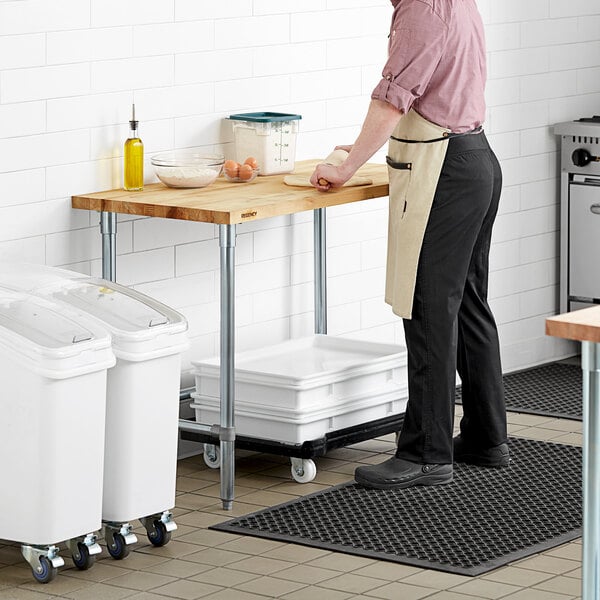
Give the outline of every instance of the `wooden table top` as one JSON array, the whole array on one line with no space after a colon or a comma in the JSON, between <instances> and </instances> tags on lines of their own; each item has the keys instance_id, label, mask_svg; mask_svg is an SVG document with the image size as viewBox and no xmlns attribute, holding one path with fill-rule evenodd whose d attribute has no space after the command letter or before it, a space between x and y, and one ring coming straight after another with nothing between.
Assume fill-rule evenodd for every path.
<instances>
[{"instance_id":1,"label":"wooden table top","mask_svg":"<svg viewBox=\"0 0 600 600\"><path fill-rule=\"evenodd\" d=\"M367 163L356 173L373 179L371 185L340 188L326 192L320 192L311 187L288 186L283 181L284 175L260 176L250 183L231 183L220 177L208 187L197 189L177 189L167 187L161 183L146 185L143 191L131 192L119 189L73 196L71 204L74 208L148 216L179 219L221 224L234 224L380 197L388 196L389 192L387 165ZM311 174L319 160L307 160L296 163L295 174Z\"/></svg>"},{"instance_id":2,"label":"wooden table top","mask_svg":"<svg viewBox=\"0 0 600 600\"><path fill-rule=\"evenodd\" d=\"M546 319L546 335L579 341L587 341L600 343L600 306L596 306L562 314Z\"/></svg>"}]
</instances>

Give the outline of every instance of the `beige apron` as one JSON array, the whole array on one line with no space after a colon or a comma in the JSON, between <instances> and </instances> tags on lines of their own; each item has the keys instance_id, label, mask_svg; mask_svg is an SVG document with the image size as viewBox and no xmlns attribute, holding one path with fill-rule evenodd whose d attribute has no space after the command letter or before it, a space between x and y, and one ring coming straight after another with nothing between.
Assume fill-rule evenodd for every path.
<instances>
[{"instance_id":1,"label":"beige apron","mask_svg":"<svg viewBox=\"0 0 600 600\"><path fill-rule=\"evenodd\" d=\"M418 141L433 140L446 137L451 131L430 122L411 109L399 122L389 142L388 165L390 187L387 262L385 302L391 305L394 313L403 318L411 319L414 291L419 257L424 235L440 174L448 146L448 139L427 143L410 143L398 141L393 138Z\"/></svg>"}]
</instances>

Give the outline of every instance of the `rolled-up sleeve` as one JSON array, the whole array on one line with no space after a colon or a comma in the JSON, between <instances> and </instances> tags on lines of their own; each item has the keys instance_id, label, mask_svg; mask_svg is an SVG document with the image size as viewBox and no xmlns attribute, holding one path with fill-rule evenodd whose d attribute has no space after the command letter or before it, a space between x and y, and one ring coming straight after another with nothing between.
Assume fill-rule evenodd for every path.
<instances>
[{"instance_id":1,"label":"rolled-up sleeve","mask_svg":"<svg viewBox=\"0 0 600 600\"><path fill-rule=\"evenodd\" d=\"M403 0L395 11L390 34L389 55L382 72L382 78L371 94L371 98L388 102L404 113L408 112L415 99L422 96L439 62L447 42L447 26L434 11L431 5L422 0Z\"/></svg>"}]
</instances>

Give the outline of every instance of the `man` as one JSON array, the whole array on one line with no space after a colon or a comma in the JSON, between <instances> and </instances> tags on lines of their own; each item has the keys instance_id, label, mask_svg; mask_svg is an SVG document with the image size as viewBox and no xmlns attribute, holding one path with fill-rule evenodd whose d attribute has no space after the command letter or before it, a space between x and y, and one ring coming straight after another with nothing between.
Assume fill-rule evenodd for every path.
<instances>
[{"instance_id":1,"label":"man","mask_svg":"<svg viewBox=\"0 0 600 600\"><path fill-rule=\"evenodd\" d=\"M355 480L364 486L383 489L449 483L453 478L453 461L495 467L509 465L503 385L496 325L487 301L488 263L492 227L497 211L501 188L501 170L481 128L485 115L484 93L486 70L483 25L474 0L391 0L394 8L389 43L389 57L375 90L361 131L353 146L341 146L350 152L342 166L318 165L310 180L321 192L343 185L389 138L390 209L385 300L403 320L408 353L409 401L395 456L381 464L356 468ZM459 436L453 440L455 374L457 369L461 378L464 415Z\"/></svg>"}]
</instances>

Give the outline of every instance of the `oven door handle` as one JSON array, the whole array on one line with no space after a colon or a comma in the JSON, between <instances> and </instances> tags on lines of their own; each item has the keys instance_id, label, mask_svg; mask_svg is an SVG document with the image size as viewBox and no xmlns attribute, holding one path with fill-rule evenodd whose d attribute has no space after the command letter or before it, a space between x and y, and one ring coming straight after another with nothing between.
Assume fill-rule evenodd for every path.
<instances>
[{"instance_id":1,"label":"oven door handle","mask_svg":"<svg viewBox=\"0 0 600 600\"><path fill-rule=\"evenodd\" d=\"M593 204L590 206L590 210L593 214L600 215L600 204Z\"/></svg>"}]
</instances>

